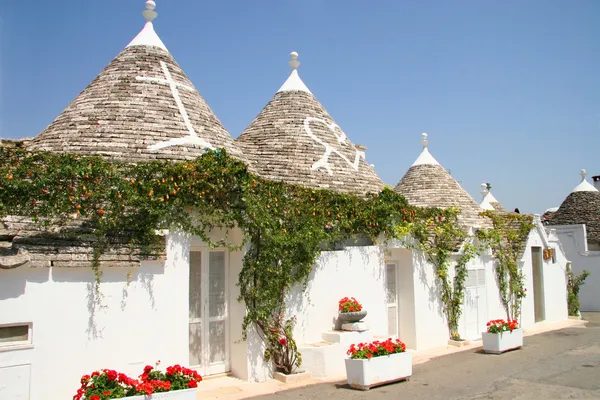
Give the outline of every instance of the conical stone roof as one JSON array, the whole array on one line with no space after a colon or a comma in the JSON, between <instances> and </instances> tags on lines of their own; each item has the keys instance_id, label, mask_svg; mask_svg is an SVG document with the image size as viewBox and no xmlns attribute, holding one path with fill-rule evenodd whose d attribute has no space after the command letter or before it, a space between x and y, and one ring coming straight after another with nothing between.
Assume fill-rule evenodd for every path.
<instances>
[{"instance_id":1,"label":"conical stone roof","mask_svg":"<svg viewBox=\"0 0 600 400\"><path fill-rule=\"evenodd\" d=\"M259 175L269 179L316 188L329 189L358 194L370 192L379 192L383 187L383 183L374 170L365 160L365 149L353 144L299 77L297 71L298 64L297 55L294 51L290 64L292 72L289 78L236 141Z\"/></svg>"},{"instance_id":2,"label":"conical stone roof","mask_svg":"<svg viewBox=\"0 0 600 400\"><path fill-rule=\"evenodd\" d=\"M586 174L585 170L581 170L582 180L580 184L571 192L552 216L552 218L548 221L549 225L560 225L585 224L586 226L588 245L592 244L596 246L600 246L600 192L585 179Z\"/></svg>"},{"instance_id":3,"label":"conical stone roof","mask_svg":"<svg viewBox=\"0 0 600 400\"><path fill-rule=\"evenodd\" d=\"M490 186L484 182L481 186L482 186L482 195L484 196L481 203L480 202L480 207L485 210L492 210L500 212L508 212L501 204L492 194L490 190Z\"/></svg>"},{"instance_id":4,"label":"conical stone roof","mask_svg":"<svg viewBox=\"0 0 600 400\"><path fill-rule=\"evenodd\" d=\"M225 148L231 154L243 160L243 156L231 137L214 114L154 31L152 20L156 17L154 1L148 0L143 14L147 21L142 31L75 99L56 119L33 140L32 147L43 150L103 156L116 160L136 162L156 159L181 160L196 158L207 149Z\"/></svg>"},{"instance_id":5,"label":"conical stone roof","mask_svg":"<svg viewBox=\"0 0 600 400\"><path fill-rule=\"evenodd\" d=\"M415 206L444 208L458 207L462 210L458 220L467 227L489 227L489 222L478 214L483 211L475 201L446 170L437 161L429 152L427 148L427 134L422 134L424 150L393 190L405 197L410 204Z\"/></svg>"}]
</instances>

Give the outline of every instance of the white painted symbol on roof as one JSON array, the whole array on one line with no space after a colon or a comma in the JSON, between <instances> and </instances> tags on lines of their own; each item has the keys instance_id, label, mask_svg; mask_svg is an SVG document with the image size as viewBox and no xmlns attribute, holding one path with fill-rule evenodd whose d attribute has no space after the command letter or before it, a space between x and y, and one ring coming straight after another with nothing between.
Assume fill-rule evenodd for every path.
<instances>
[{"instance_id":1,"label":"white painted symbol on roof","mask_svg":"<svg viewBox=\"0 0 600 400\"><path fill-rule=\"evenodd\" d=\"M354 170L358 171L361 156L365 160L365 152L355 148L355 157L353 163L340 152L340 151L321 139L313 133L310 124L313 123L320 123L326 126L333 134L336 138L339 145L343 146L347 146L347 136L335 122L329 123L325 120L313 117L307 117L304 121L304 127L305 131L310 138L325 147L325 151L322 157L312 165L311 170L315 171L322 168L326 170L329 175L333 175L333 171L329 162L329 158L333 152L336 154L349 164ZM336 133L336 127L340 134Z\"/></svg>"},{"instance_id":2,"label":"white painted symbol on roof","mask_svg":"<svg viewBox=\"0 0 600 400\"><path fill-rule=\"evenodd\" d=\"M168 85L189 133L187 136L157 143L148 147L148 149L154 151L173 146L184 145L197 145L210 149L215 149L211 144L198 136L190 120L187 112L179 94L179 88L180 88L190 91L196 91L193 87L177 82L173 78L165 62L161 61L160 64L164 74L165 78L149 77L136 77L137 80L153 83Z\"/></svg>"}]
</instances>

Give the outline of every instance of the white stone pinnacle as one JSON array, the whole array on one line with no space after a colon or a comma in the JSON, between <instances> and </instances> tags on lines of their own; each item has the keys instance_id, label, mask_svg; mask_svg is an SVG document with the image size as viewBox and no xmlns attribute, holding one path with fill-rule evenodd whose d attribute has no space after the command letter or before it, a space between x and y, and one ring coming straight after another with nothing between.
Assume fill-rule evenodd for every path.
<instances>
[{"instance_id":1,"label":"white stone pinnacle","mask_svg":"<svg viewBox=\"0 0 600 400\"><path fill-rule=\"evenodd\" d=\"M298 53L294 51L290 53L290 60L288 63L292 70L296 70L299 67L300 63L301 62L297 61L298 55Z\"/></svg>"},{"instance_id":2,"label":"white stone pinnacle","mask_svg":"<svg viewBox=\"0 0 600 400\"><path fill-rule=\"evenodd\" d=\"M481 185L482 191L481 189L481 194L484 196L489 192L487 186L487 184L486 183L482 183Z\"/></svg>"},{"instance_id":3,"label":"white stone pinnacle","mask_svg":"<svg viewBox=\"0 0 600 400\"><path fill-rule=\"evenodd\" d=\"M312 94L301 79L298 74L297 70L300 64L301 63L297 60L298 56L297 52L294 51L290 53L290 60L288 63L292 70L291 74L286 81L280 88L277 92L296 91L303 91Z\"/></svg>"},{"instance_id":4,"label":"white stone pinnacle","mask_svg":"<svg viewBox=\"0 0 600 400\"><path fill-rule=\"evenodd\" d=\"M427 147L429 142L427 141L428 135L426 132L421 134L422 139L421 143L423 147L422 152L417 159L411 166L422 165L440 165L437 161L429 152Z\"/></svg>"},{"instance_id":5,"label":"white stone pinnacle","mask_svg":"<svg viewBox=\"0 0 600 400\"><path fill-rule=\"evenodd\" d=\"M581 182L574 188L573 192L598 192L598 189L597 189L590 183L586 180L587 171L583 168L580 172L581 178Z\"/></svg>"},{"instance_id":6,"label":"white stone pinnacle","mask_svg":"<svg viewBox=\"0 0 600 400\"><path fill-rule=\"evenodd\" d=\"M140 32L126 47L137 46L156 46L168 51L166 47L154 30L152 21L157 17L157 13L154 10L156 6L155 1L151 0L146 0L146 9L142 13L146 21L144 28Z\"/></svg>"},{"instance_id":7,"label":"white stone pinnacle","mask_svg":"<svg viewBox=\"0 0 600 400\"><path fill-rule=\"evenodd\" d=\"M152 0L147 0L146 3L146 10L144 10L142 14L145 18L147 22L151 22L153 20L157 17L157 13L154 10L156 6L156 3Z\"/></svg>"}]
</instances>

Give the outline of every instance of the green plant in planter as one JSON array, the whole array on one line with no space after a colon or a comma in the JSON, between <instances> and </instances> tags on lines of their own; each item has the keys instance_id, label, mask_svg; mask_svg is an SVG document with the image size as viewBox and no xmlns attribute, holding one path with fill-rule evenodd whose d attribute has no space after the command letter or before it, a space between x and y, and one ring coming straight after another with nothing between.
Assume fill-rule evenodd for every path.
<instances>
[{"instance_id":1,"label":"green plant in planter","mask_svg":"<svg viewBox=\"0 0 600 400\"><path fill-rule=\"evenodd\" d=\"M579 294L580 288L585 282L585 281L590 274L590 271L584 270L580 275L576 276L572 271L571 266L571 262L568 262L566 266L567 278L568 304L568 310L569 316L580 316L580 309Z\"/></svg>"}]
</instances>

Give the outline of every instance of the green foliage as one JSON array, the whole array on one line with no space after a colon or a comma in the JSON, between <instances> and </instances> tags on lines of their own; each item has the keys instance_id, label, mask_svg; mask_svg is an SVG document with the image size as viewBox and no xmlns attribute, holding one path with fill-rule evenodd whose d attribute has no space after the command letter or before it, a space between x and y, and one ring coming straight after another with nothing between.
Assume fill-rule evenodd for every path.
<instances>
[{"instance_id":1,"label":"green foliage","mask_svg":"<svg viewBox=\"0 0 600 400\"><path fill-rule=\"evenodd\" d=\"M228 232L236 226L243 230L248 247L239 276L240 298L248 309L243 322L244 334L254 323L264 336L267 347L266 357L274 361L277 369L290 372L302 362L292 336L293 319L283 319L286 314L285 300L294 286L307 283L311 269L325 245L334 245L351 238L389 236L415 216L403 197L387 188L378 194L362 197L325 190L315 190L264 180L250 173L242 162L228 156L224 150L210 151L192 161L175 163L157 161L134 164L108 161L102 158L44 152L29 152L23 149L0 147L0 218L10 215L29 216L46 228L82 221L87 227L86 237L95 249L92 266L96 272L98 290L101 276L98 260L105 250L126 239L129 244L150 254L164 251L164 243L156 234L156 230L169 229L184 231L214 246L223 246L232 250L241 248L231 244L226 235L218 241L212 241L208 234L214 227L224 228ZM281 349L279 339L286 337L286 349ZM81 231L73 233L81 237Z\"/></svg>"},{"instance_id":2,"label":"green foliage","mask_svg":"<svg viewBox=\"0 0 600 400\"><path fill-rule=\"evenodd\" d=\"M517 320L520 314L522 300L526 295L523 271L519 267L519 261L522 257L525 245L529 235L534 226L532 216L524 214L510 213L497 213L488 209L480 214L490 219L492 224L492 228L479 230L476 236L489 247L496 262L495 269L501 301L505 309L507 320Z\"/></svg>"},{"instance_id":3,"label":"green foliage","mask_svg":"<svg viewBox=\"0 0 600 400\"><path fill-rule=\"evenodd\" d=\"M568 312L570 316L580 316L580 309L579 294L580 288L585 282L590 273L589 271L585 270L579 275L575 276L571 268L571 262L568 262L566 267L567 277L568 303Z\"/></svg>"},{"instance_id":4,"label":"green foliage","mask_svg":"<svg viewBox=\"0 0 600 400\"><path fill-rule=\"evenodd\" d=\"M432 208L422 208L417 210L417 215L407 226L399 226L396 230L396 236L400 238L405 237L405 244L409 247L422 251L427 261L435 267L435 271L451 339L461 339L458 330L458 323L461 315L464 298L465 281L468 273L466 265L479 251L478 247L473 244L465 230L460 225L458 219L460 212L458 208L453 207L443 210ZM450 278L449 269L453 262L453 254L457 252L463 243L465 243L454 264L454 279Z\"/></svg>"},{"instance_id":5,"label":"green foliage","mask_svg":"<svg viewBox=\"0 0 600 400\"><path fill-rule=\"evenodd\" d=\"M228 232L237 226L244 232L247 249L239 277L240 298L247 308L243 323L244 338L251 327L256 326L266 345L265 358L272 361L277 370L290 374L303 362L292 334L295 319L287 317L286 300L295 286L307 284L311 271L323 249L354 238L411 237L416 239L417 247L435 267L451 335L456 338L463 297L467 263L478 250L468 242L456 261L454 279L450 279L448 269L452 263L452 254L467 237L457 222L458 209L442 210L410 207L404 198L387 187L379 193L362 197L325 190L317 190L265 180L249 172L243 163L229 156L224 150L210 151L192 161L178 163L157 161L134 164L108 161L102 158L44 152L29 152L19 148L0 148L0 218L10 215L29 216L46 228L84 221L87 230L85 237L94 248L93 267L96 273L96 291L99 289L101 274L98 261L104 251L124 241L148 254L164 251L164 243L156 234L156 230L169 229L182 231L200 237L204 242L234 250L242 248L228 241ZM211 240L208 234L215 227L224 228L226 233L220 240ZM81 237L81 230L73 233Z\"/></svg>"}]
</instances>

